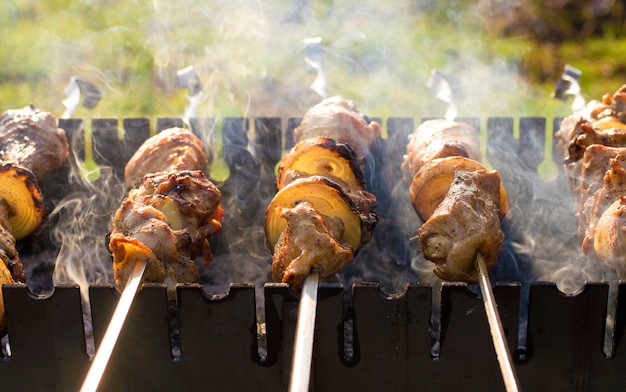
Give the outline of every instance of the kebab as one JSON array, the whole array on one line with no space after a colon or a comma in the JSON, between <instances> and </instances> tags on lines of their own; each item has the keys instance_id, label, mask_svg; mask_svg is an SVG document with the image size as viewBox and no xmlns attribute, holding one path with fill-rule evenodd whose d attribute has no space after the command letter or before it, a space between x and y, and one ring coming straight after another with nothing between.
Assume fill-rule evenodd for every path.
<instances>
[{"instance_id":1,"label":"kebab","mask_svg":"<svg viewBox=\"0 0 626 392\"><path fill-rule=\"evenodd\" d=\"M112 253L115 282L122 295L83 386L83 391L96 389L132 301L140 283L162 283L166 285L169 301L176 301L176 284L196 282L199 274L194 260L202 255L206 267L211 262L212 256L208 239L219 232L224 211L221 206L222 193L203 173L208 164L202 141L191 132L182 128L170 128L147 140L135 153L125 167L125 181L132 187L114 215L109 247Z\"/></svg>"},{"instance_id":2,"label":"kebab","mask_svg":"<svg viewBox=\"0 0 626 392\"><path fill-rule=\"evenodd\" d=\"M435 264L434 272L440 279L473 283L479 282L497 356L507 391L514 391L518 389L502 327L496 308L487 272L495 263L504 241L504 235L499 221L506 215L508 208L507 196L497 171L490 171L480 163L479 135L475 129L466 124L445 120L437 119L424 122L409 137L407 152L401 167L405 179L411 182L409 191L411 202L417 214L424 223L418 230L418 238L424 257Z\"/></svg>"},{"instance_id":3,"label":"kebab","mask_svg":"<svg viewBox=\"0 0 626 392\"><path fill-rule=\"evenodd\" d=\"M130 159L125 168L125 180L132 188L114 215L113 225L109 243L109 247L113 255L114 275L117 287L122 291L131 272L136 258L148 260L144 282L166 283L170 299L174 300L176 283L196 282L199 274L194 260L202 254L205 267L211 262L212 256L208 239L220 231L223 212L221 205L221 191L202 173L208 167L208 160L204 152L204 144L191 132L182 128L170 128L147 140Z\"/></svg>"},{"instance_id":4,"label":"kebab","mask_svg":"<svg viewBox=\"0 0 626 392\"><path fill-rule=\"evenodd\" d=\"M625 184L626 172L626 85L622 85L613 95L605 94L601 100L592 100L582 109L563 119L559 129L555 134L558 139L557 148L564 158L564 170L576 204L576 215L579 222L578 231L583 253L595 257L617 271L620 277L626 273L625 239L626 225L626 188Z\"/></svg>"},{"instance_id":5,"label":"kebab","mask_svg":"<svg viewBox=\"0 0 626 392\"><path fill-rule=\"evenodd\" d=\"M6 111L0 115L0 258L0 285L7 283L26 282L26 275L16 247L16 242L32 234L47 216L47 208L39 184L45 177L59 168L69 154L68 142L64 131L57 127L57 122L53 114L37 109L31 105L20 109ZM2 294L0 289L0 336L6 332L6 324Z\"/></svg>"},{"instance_id":6,"label":"kebab","mask_svg":"<svg viewBox=\"0 0 626 392\"><path fill-rule=\"evenodd\" d=\"M418 237L424 256L435 264L434 273L442 279L472 283L478 282L478 272L473 261L475 254L481 253L489 269L494 265L505 238L500 227L500 219L504 217L508 209L506 193L497 171L490 171L480 163L479 134L467 124L438 119L424 122L410 136L402 168L404 178L411 181L409 192L412 204L419 217L424 223L418 231Z\"/></svg>"},{"instance_id":7,"label":"kebab","mask_svg":"<svg viewBox=\"0 0 626 392\"><path fill-rule=\"evenodd\" d=\"M276 282L288 283L295 292L300 291L302 283L312 270L319 272L322 279L330 278L344 266L349 263L364 245L371 240L373 228L377 222L375 196L365 190L364 160L372 141L380 135L380 126L374 122L368 122L352 102L338 97L332 97L311 108L304 116L300 125L294 132L295 145L282 159L277 176L277 192L266 210L265 223L266 237L272 253L272 275Z\"/></svg>"},{"instance_id":8,"label":"kebab","mask_svg":"<svg viewBox=\"0 0 626 392\"><path fill-rule=\"evenodd\" d=\"M292 290L302 293L299 309L290 385L290 390L309 390L309 383L318 283L320 279L325 280L333 276L343 267L352 261L361 248L372 239L372 231L378 220L375 210L376 202L375 196L365 190L364 162L372 141L380 135L380 125L370 121L360 113L354 103L338 96L327 99L309 109L294 132L295 146L283 157L277 173L277 192L266 210L265 223L266 237L272 253L272 274L275 281L289 284Z\"/></svg>"}]
</instances>

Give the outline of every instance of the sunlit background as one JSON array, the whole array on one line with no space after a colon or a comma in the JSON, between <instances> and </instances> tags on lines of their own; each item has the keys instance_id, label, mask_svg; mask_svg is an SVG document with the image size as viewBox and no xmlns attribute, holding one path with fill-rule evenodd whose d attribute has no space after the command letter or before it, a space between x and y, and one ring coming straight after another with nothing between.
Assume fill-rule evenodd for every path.
<instances>
[{"instance_id":1,"label":"sunlit background","mask_svg":"<svg viewBox=\"0 0 626 392\"><path fill-rule=\"evenodd\" d=\"M390 116L440 116L447 110L426 85L434 68L460 79L463 88L457 93L459 116L559 116L569 114L569 105L550 96L566 63L582 70L581 84L584 97L594 100L607 92L613 92L625 81L624 3L612 1L453 0L447 1L423 0L403 1L293 0L158 1L70 0L4 0L0 5L0 110L32 105L62 115L64 91L73 75L88 81L102 89L103 97L94 109L78 108L75 117L129 117L180 116L186 111L188 91L180 86L176 73L184 67L193 66L203 86L203 96L196 115L219 118L230 116L300 116L317 97L310 87L317 75L305 62L305 39L320 37L329 96L339 94L356 101L363 111L384 118Z\"/></svg>"},{"instance_id":2,"label":"sunlit background","mask_svg":"<svg viewBox=\"0 0 626 392\"><path fill-rule=\"evenodd\" d=\"M445 115L450 107L431 87L433 73L445 75L453 89L451 97L458 116L486 118L536 116L550 118L570 115L572 100L557 100L551 95L567 64L579 70L581 94L588 101L616 91L626 80L625 2L606 0L588 2L581 0L411 0L388 1L384 0L223 0L217 1L5 0L0 3L0 111L32 105L56 115L82 118L183 117L193 105L193 116L214 118L218 156L211 168L211 177L221 181L229 176L229 168L219 156L220 124L225 117L298 117L322 98L315 86L321 75L329 96L341 95L354 101L362 112L385 120L390 117L429 117ZM73 241L58 241L74 249L61 249L58 260L76 260L67 253L78 252L82 259L107 259L102 236L85 217L108 216L117 199L84 182L85 192L59 204L53 215L67 216L69 222L62 221L63 235L77 233ZM68 88L76 77L103 93L94 107L79 106L68 111ZM546 159L539 169L544 180L557 174L549 137L546 141ZM192 100L192 90L180 82L179 73L190 66L199 82ZM566 257L564 275L571 276L571 264L565 255L539 253L534 258L549 260ZM85 165L88 179L102 178L102 173L91 166L87 147ZM562 213L544 202L535 208L548 209L551 214ZM307 56L318 61L323 73L306 61ZM557 252L565 245L536 247ZM555 264L544 276L553 276L559 265ZM92 249L93 257L84 256L85 249ZM584 275L571 286L577 288ZM55 273L63 269L57 263Z\"/></svg>"}]
</instances>

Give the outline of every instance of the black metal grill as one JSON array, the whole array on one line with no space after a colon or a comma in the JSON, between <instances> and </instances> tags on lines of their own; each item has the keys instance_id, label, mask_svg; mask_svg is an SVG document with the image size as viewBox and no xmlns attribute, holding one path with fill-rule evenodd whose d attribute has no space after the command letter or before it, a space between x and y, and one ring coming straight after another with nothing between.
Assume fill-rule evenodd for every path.
<instances>
[{"instance_id":1,"label":"black metal grill","mask_svg":"<svg viewBox=\"0 0 626 392\"><path fill-rule=\"evenodd\" d=\"M470 293L466 284L444 283L441 289L428 284L410 283L401 294L386 295L377 282L362 282L348 289L335 282L320 285L313 360L312 391L446 391L453 390L500 391L504 388L481 299ZM164 285L146 285L138 294L100 386L102 391L162 391L202 389L221 391L286 391L293 346L297 300L285 285L267 283L262 290L265 296L265 334L257 335L257 288L245 282L232 282L227 293L218 297L206 295L201 285L178 286L178 325L181 357L172 357L168 303ZM622 341L626 319L626 303L618 302L614 334L614 358L606 359L603 353L609 283L592 281L575 297L562 294L554 283L497 282L494 293L510 349L515 355L520 331L526 336L524 359L514 355L520 386L523 391L593 391L624 390L626 386L626 356ZM0 383L2 391L78 391L90 364L86 349L79 287L57 286L52 295L39 299L24 285L4 285L3 290L12 356L0 362ZM226 198L237 198L237 226L262 225L257 215L245 212L265 209L237 190L256 188L262 196L274 193L273 170L281 155L299 119L287 119L269 118L254 118L255 154L248 150L250 119L226 118L222 120L223 158L230 168L230 177L220 185ZM514 138L514 118L487 118L487 158L505 179L517 177L499 164L515 155L525 171L535 172L544 158L546 132L557 130L560 119L554 119L548 131L545 118L519 118L519 138ZM110 165L120 177L127 159L150 134L151 120L143 118L123 119L122 124L127 138L118 140L118 119L92 119L94 158L98 163ZM376 141L371 151L387 184L393 184L400 179L399 167L414 120L410 118L389 118L386 122L388 137ZM96 346L103 335L119 296L113 285L93 285L89 289ZM440 298L440 355L436 360L431 357L433 298ZM59 120L69 136L81 137L82 119ZM157 118L156 131L184 124L180 118ZM196 131L215 126L215 119L192 119L191 128ZM55 199L63 196L63 172L54 178ZM524 186L513 182L509 191L524 196ZM480 118L459 119L481 128ZM405 237L388 242L391 248L407 242ZM221 258L219 240L214 248L215 263ZM351 289L348 307L344 292ZM383 230L393 228L393 222L384 224ZM224 225L224 231L239 229ZM619 285L619 298L625 287Z\"/></svg>"}]
</instances>

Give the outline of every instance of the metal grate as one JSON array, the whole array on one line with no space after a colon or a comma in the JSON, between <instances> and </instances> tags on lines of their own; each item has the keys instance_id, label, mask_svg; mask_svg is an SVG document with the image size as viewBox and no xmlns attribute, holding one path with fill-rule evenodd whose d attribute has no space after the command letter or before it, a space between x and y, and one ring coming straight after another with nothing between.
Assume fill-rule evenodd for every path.
<instances>
[{"instance_id":1,"label":"metal grate","mask_svg":"<svg viewBox=\"0 0 626 392\"><path fill-rule=\"evenodd\" d=\"M444 283L440 289L426 284L409 284L403 294L385 295L377 282L361 282L352 286L347 307L344 287L333 282L320 285L311 388L316 391L356 390L365 391L444 391L453 390L500 391L504 389L481 300L468 292L466 284ZM178 287L178 323L181 357L172 357L168 306L165 287L158 285L145 286L138 294L101 384L101 391L162 391L204 389L223 391L281 391L288 385L297 300L285 285L268 283L261 289L265 297L265 336L257 338L257 286L233 281L228 292L220 297L207 296L199 284ZM509 345L515 353L520 328L525 329L525 358L514 361L522 390L579 391L622 390L626 387L626 356L622 340L626 318L626 304L618 301L614 334L614 357L606 360L603 350L609 283L589 282L580 294L565 297L553 283L498 282L494 292ZM57 286L52 295L39 299L24 285L3 286L12 356L0 362L0 384L3 391L78 391L89 366L83 327L80 292L77 286ZM258 215L245 213L264 208L238 189L256 186L262 195L273 194L273 169L282 154L299 119L282 120L277 118L255 118L252 141L249 118L226 118L222 120L223 158L230 168L230 177L220 186L226 198L234 198L240 211L233 229L250 224L259 224ZM519 138L513 138L514 118L487 118L486 123L487 159L505 178L517 178L501 163L515 156L526 171L535 172L544 159L546 132L558 129L559 119L554 119L549 130L545 118L519 118ZM118 140L118 119L92 119L94 158L98 163L110 165L120 177L126 160L150 134L150 119L131 118L121 121L127 138ZM389 118L386 122L388 136L375 142L371 151L387 185L400 180L399 167L409 133L415 128L413 118ZM111 284L89 287L96 346L103 335L119 295ZM440 298L440 357L432 359L431 318L434 298ZM80 140L83 123L81 119L60 120L60 126ZM197 133L217 125L215 119L192 119L191 128ZM183 124L181 119L157 118L155 131ZM60 199L66 191L61 173L50 187ZM514 184L509 191L524 195L524 185ZM480 128L480 118L460 119ZM213 252L217 261L222 249L218 241ZM394 247L406 242L403 237L387 246ZM619 298L626 288L619 285Z\"/></svg>"}]
</instances>

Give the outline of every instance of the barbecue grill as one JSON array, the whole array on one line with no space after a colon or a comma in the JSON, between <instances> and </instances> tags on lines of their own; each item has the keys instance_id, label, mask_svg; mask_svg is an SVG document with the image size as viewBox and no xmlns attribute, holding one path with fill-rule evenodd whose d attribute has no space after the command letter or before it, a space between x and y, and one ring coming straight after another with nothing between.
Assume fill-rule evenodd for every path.
<instances>
[{"instance_id":1,"label":"barbecue grill","mask_svg":"<svg viewBox=\"0 0 626 392\"><path fill-rule=\"evenodd\" d=\"M388 294L378 281L362 281L345 288L341 283L321 283L315 330L311 389L317 391L439 391L450 390L503 391L504 386L482 304L465 283L409 283L401 293ZM285 284L266 283L262 288L247 282L232 282L225 293L209 296L200 284L178 286L178 308L173 316L164 285L147 285L138 293L100 385L102 391L160 391L204 389L278 391L287 389L293 347L298 299ZM618 300L613 330L606 328L611 296L623 297L624 285L603 281L587 282L581 291L567 296L552 282L504 281L495 282L494 294L522 390L579 391L622 390L626 387L626 353L621 342L626 322L626 304ZM0 362L0 376L3 391L78 390L89 367L80 288L76 285L57 286L51 295L36 295L24 284L3 286L11 353ZM223 156L231 174L219 187L237 212L226 209L234 224L224 223L224 235L247 225L263 226L257 215L248 212L265 208L240 189L254 189L261 195L271 195L274 190L274 168L284 150L291 147L292 133L300 118L226 118L221 121ZM522 200L528 193L518 174L520 170L533 174L544 160L546 131L557 131L561 119L523 118L493 117L484 123L478 118L456 119L487 130L486 158L499 171L511 194ZM98 164L110 166L121 178L125 162L152 131L183 125L182 118L157 118L154 125L147 118L91 119L93 157ZM371 153L387 184L396 184L408 134L414 130L415 118L387 118L387 137L374 142ZM103 335L120 294L112 285L90 285L91 321L96 347ZM416 234L397 231L393 221L385 220L373 235L394 233L401 237L375 243L396 253ZM81 141L84 119L59 119L59 124L73 140L77 155L85 157ZM57 199L70 189L62 172L44 189ZM211 242L216 264L227 254L230 259L245 258L217 240ZM188 125L195 133L217 126L213 118L191 118ZM571 200L561 176L547 185L562 190L564 203ZM172 317L175 321L180 355L172 351ZM605 334L613 344L612 356L607 359ZM40 252L44 246L32 246L19 253ZM260 292L265 298L260 312L257 301ZM118 139L118 127L124 127L125 139ZM503 164L512 160L518 162L514 169Z\"/></svg>"}]
</instances>

